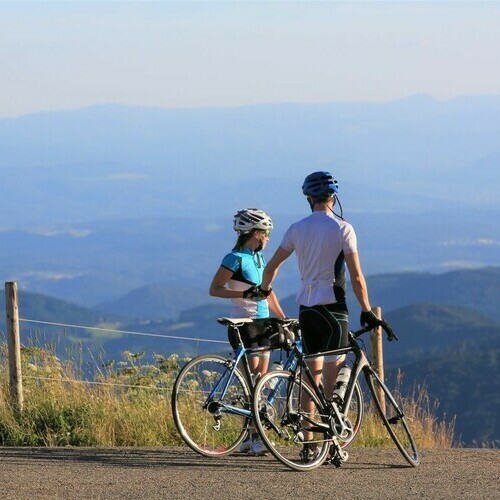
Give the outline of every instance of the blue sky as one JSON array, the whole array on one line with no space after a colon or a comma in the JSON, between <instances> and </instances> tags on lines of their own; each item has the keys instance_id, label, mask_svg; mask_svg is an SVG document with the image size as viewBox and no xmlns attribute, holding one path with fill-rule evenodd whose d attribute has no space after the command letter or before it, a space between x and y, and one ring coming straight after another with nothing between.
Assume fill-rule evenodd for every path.
<instances>
[{"instance_id":1,"label":"blue sky","mask_svg":"<svg viewBox=\"0 0 500 500\"><path fill-rule=\"evenodd\" d=\"M108 102L136 105L171 107L225 106L283 102L382 101L423 93L444 99L466 94L500 94L500 2L134 2L38 2L0 2L0 117L17 116L37 111L67 109Z\"/></svg>"}]
</instances>

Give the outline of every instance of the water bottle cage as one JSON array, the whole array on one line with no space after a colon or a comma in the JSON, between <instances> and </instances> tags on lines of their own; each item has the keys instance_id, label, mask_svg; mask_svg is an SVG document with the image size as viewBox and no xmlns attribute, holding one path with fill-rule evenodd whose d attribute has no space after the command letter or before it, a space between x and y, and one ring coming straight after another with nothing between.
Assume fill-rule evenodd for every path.
<instances>
[{"instance_id":1,"label":"water bottle cage","mask_svg":"<svg viewBox=\"0 0 500 500\"><path fill-rule=\"evenodd\" d=\"M339 405L343 403L343 401L347 387L351 372L350 368L347 366L345 366L340 369L332 396L332 401Z\"/></svg>"}]
</instances>

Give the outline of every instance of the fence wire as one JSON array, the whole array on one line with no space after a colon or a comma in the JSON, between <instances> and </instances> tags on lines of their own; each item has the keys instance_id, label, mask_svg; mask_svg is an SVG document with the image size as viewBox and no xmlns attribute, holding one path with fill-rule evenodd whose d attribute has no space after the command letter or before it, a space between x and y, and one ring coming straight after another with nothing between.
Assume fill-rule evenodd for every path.
<instances>
[{"instance_id":1,"label":"fence wire","mask_svg":"<svg viewBox=\"0 0 500 500\"><path fill-rule=\"evenodd\" d=\"M188 337L168 335L152 333L123 330L119 330L99 327L94 327L62 323L52 322L22 318L22 320L20 317L19 322L43 324L46 325L85 330L90 330L113 333L116 334L124 334L140 336L146 336L153 337L176 340L186 340L190 341L211 343L228 344L228 341Z\"/></svg>"},{"instance_id":2,"label":"fence wire","mask_svg":"<svg viewBox=\"0 0 500 500\"><path fill-rule=\"evenodd\" d=\"M121 387L137 389L152 389L162 391L171 391L173 387L165 386L150 386L142 385L126 384L122 384L107 382L90 381L73 379L62 378L48 377L26 376L23 375L23 379L29 379L47 381L61 382L72 383L79 383L91 385L108 386L117 387Z\"/></svg>"},{"instance_id":3,"label":"fence wire","mask_svg":"<svg viewBox=\"0 0 500 500\"><path fill-rule=\"evenodd\" d=\"M162 338L168 340L181 340L219 344L223 344L228 345L227 341L179 336L159 334L155 333L113 329L100 327L95 327L72 324L53 322L24 318L19 318L19 322L31 323L68 328L112 333L113 334L121 334ZM172 387L147 386L128 384L122 384L82 380L44 377L28 376L23 375L23 379L32 379L49 381L76 383L95 385L121 387L138 389L151 389L165 391L170 391Z\"/></svg>"}]
</instances>

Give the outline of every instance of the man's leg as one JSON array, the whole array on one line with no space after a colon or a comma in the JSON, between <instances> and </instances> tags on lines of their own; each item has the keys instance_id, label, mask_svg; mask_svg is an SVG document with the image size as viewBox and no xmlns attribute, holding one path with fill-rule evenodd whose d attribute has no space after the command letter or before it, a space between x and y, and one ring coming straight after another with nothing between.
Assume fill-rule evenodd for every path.
<instances>
[{"instance_id":1,"label":"man's leg","mask_svg":"<svg viewBox=\"0 0 500 500\"><path fill-rule=\"evenodd\" d=\"M307 364L315 382L318 387L322 380L323 367L324 361L323 356L319 356L319 357L307 360ZM302 394L302 402L303 406L308 414L314 419L315 408L315 404L314 403L305 391ZM305 436L306 441L313 439L313 433L307 432ZM303 376L303 382L307 384L307 380L305 376Z\"/></svg>"},{"instance_id":2,"label":"man's leg","mask_svg":"<svg viewBox=\"0 0 500 500\"><path fill-rule=\"evenodd\" d=\"M323 381L325 396L329 399L332 397L336 382L339 371L341 367L345 365L345 355L340 356L325 356L325 360L323 368Z\"/></svg>"}]
</instances>

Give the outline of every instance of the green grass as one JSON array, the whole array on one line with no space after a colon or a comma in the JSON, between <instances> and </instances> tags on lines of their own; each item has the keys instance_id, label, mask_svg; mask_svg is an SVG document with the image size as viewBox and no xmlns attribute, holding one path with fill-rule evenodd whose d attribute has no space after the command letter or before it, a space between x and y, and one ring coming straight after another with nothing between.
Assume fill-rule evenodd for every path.
<instances>
[{"instance_id":1,"label":"green grass","mask_svg":"<svg viewBox=\"0 0 500 500\"><path fill-rule=\"evenodd\" d=\"M180 366L185 362L174 355L168 357L156 356L153 364L142 364L143 353L125 352L123 361L109 363L100 370L94 380L97 384L73 382L82 378L78 363L72 361L62 362L49 350L32 347L22 349L24 409L20 416L12 405L9 396L6 348L4 344L0 349L0 446L91 446L104 447L127 446L174 446L183 444L173 422L170 404L170 391ZM431 405L425 387L414 391L405 398L405 409L411 419L411 425L420 448L440 448L451 447L453 443L453 422L438 421L435 415L436 405ZM354 446L392 446L387 434L377 416L368 410Z\"/></svg>"}]
</instances>

